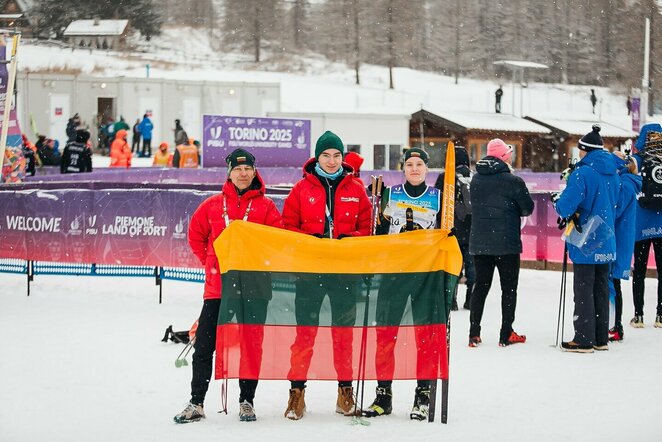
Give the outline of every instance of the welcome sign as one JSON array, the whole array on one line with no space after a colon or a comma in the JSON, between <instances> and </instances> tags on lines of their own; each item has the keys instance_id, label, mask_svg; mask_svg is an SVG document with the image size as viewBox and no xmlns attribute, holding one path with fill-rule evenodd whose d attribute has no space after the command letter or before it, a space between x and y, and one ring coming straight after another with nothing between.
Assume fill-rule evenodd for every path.
<instances>
[{"instance_id":1,"label":"welcome sign","mask_svg":"<svg viewBox=\"0 0 662 442\"><path fill-rule=\"evenodd\" d=\"M258 167L301 167L306 160L311 157L311 120L295 119L269 118L228 116L217 115L203 115L203 126L202 167L226 167L225 157L237 148L245 149L255 155Z\"/></svg>"}]
</instances>

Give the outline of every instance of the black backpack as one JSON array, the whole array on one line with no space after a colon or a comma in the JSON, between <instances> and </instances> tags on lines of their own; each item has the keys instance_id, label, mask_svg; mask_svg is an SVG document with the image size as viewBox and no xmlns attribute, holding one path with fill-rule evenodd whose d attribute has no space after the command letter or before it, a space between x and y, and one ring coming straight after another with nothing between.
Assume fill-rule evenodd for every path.
<instances>
[{"instance_id":1,"label":"black backpack","mask_svg":"<svg viewBox=\"0 0 662 442\"><path fill-rule=\"evenodd\" d=\"M639 203L642 208L658 211L662 209L662 133L650 131L647 136L645 147L642 156L641 174L642 178L642 191L639 197Z\"/></svg>"},{"instance_id":2,"label":"black backpack","mask_svg":"<svg viewBox=\"0 0 662 442\"><path fill-rule=\"evenodd\" d=\"M454 214L457 220L463 221L470 215L472 214L472 210L470 198L470 177L465 177L458 174L456 178L456 189Z\"/></svg>"}]
</instances>

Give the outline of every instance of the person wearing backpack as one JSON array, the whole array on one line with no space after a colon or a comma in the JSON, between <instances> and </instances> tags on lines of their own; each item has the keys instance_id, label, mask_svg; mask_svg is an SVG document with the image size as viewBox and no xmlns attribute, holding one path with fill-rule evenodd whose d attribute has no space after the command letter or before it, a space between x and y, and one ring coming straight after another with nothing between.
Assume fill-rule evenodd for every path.
<instances>
[{"instance_id":1,"label":"person wearing backpack","mask_svg":"<svg viewBox=\"0 0 662 442\"><path fill-rule=\"evenodd\" d=\"M472 211L470 197L470 186L471 176L469 155L463 146L455 146L456 175L455 190L456 191L455 198L454 223L455 232L461 251L464 264L462 274L466 280L466 294L463 309L470 310L470 301L475 282L475 273L473 257L469 252L469 239L471 231ZM438 177L435 183L435 187L443 191L445 172L442 172ZM452 305L452 309L457 310L457 299L455 294Z\"/></svg>"},{"instance_id":2,"label":"person wearing backpack","mask_svg":"<svg viewBox=\"0 0 662 442\"><path fill-rule=\"evenodd\" d=\"M635 143L636 152L633 156L641 173L642 181L642 191L637 204L634 259L633 286L634 316L629 324L635 328L644 328L643 314L644 304L645 280L649 253L652 244L654 251L658 281L656 315L654 326L662 329L662 178L662 126L657 123L650 123L643 126L639 136Z\"/></svg>"}]
</instances>

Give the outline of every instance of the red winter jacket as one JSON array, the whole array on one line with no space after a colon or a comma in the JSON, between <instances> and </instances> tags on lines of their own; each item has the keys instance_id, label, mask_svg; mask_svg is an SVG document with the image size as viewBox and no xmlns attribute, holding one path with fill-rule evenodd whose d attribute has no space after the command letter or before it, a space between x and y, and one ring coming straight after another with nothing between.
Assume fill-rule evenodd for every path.
<instances>
[{"instance_id":1,"label":"red winter jacket","mask_svg":"<svg viewBox=\"0 0 662 442\"><path fill-rule=\"evenodd\" d=\"M312 172L317 161L314 157L304 164L304 177L294 187L285 201L283 211L283 220L286 229L308 234L324 234L326 214L326 189ZM337 186L334 197L333 218L334 226L333 233L335 239L341 234L349 236L366 236L370 234L371 205L364 188L353 176L350 167L343 166L348 173Z\"/></svg>"},{"instance_id":2,"label":"red winter jacket","mask_svg":"<svg viewBox=\"0 0 662 442\"><path fill-rule=\"evenodd\" d=\"M202 202L193 215L190 222L188 234L188 240L193 252L205 267L205 278L204 299L216 299L221 298L221 281L219 264L213 248L213 243L226 227L223 212L223 200L227 197L227 205L228 217L230 221L243 219L249 204L251 205L247 220L255 223L282 228L283 224L281 216L272 200L265 196L265 186L257 171L251 187L242 197L238 195L235 186L228 180L222 188L222 193L211 197Z\"/></svg>"}]
</instances>

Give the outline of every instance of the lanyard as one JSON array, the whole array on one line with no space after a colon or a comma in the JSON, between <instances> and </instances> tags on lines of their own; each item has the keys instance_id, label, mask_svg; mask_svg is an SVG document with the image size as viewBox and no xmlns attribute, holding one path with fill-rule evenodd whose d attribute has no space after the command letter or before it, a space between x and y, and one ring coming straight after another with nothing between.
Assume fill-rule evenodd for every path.
<instances>
[{"instance_id":1,"label":"lanyard","mask_svg":"<svg viewBox=\"0 0 662 442\"><path fill-rule=\"evenodd\" d=\"M223 197L223 216L225 223L225 227L228 227L230 225L231 221L228 216L227 207L227 198L224 194ZM250 200L245 213L242 219L245 221L247 220L252 203L252 200Z\"/></svg>"},{"instance_id":2,"label":"lanyard","mask_svg":"<svg viewBox=\"0 0 662 442\"><path fill-rule=\"evenodd\" d=\"M330 238L333 238L333 227L334 225L333 220L331 216L328 204L326 205L325 206L325 212L327 219L329 223L329 228Z\"/></svg>"}]
</instances>

